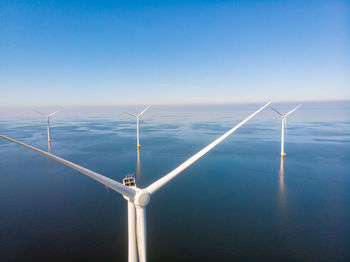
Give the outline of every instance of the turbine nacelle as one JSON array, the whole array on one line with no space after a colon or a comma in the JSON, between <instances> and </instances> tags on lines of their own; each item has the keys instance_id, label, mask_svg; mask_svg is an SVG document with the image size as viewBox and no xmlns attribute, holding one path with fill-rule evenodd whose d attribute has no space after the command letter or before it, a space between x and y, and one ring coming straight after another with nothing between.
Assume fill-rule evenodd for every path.
<instances>
[{"instance_id":1,"label":"turbine nacelle","mask_svg":"<svg viewBox=\"0 0 350 262\"><path fill-rule=\"evenodd\" d=\"M127 175L123 180L123 185L125 185L127 187L131 188L135 190L137 189L136 184L136 182L135 177L134 177L131 175ZM128 201L133 202L135 193L134 195L129 196L123 195L124 199L126 199Z\"/></svg>"}]
</instances>

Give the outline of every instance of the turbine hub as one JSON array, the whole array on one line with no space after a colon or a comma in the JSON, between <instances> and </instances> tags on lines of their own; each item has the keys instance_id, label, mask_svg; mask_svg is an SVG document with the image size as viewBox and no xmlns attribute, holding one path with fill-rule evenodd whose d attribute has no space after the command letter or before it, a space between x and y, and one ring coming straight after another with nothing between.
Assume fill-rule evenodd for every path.
<instances>
[{"instance_id":1,"label":"turbine hub","mask_svg":"<svg viewBox=\"0 0 350 262\"><path fill-rule=\"evenodd\" d=\"M151 194L147 191L145 189L142 189L138 190L134 198L134 202L135 206L139 208L143 208L147 206L150 200Z\"/></svg>"}]
</instances>

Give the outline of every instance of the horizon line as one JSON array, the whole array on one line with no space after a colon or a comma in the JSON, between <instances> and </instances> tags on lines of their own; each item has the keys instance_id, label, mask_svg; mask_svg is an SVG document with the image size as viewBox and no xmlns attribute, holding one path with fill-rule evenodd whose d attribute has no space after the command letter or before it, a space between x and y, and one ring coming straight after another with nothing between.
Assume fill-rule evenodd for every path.
<instances>
[{"instance_id":1,"label":"horizon line","mask_svg":"<svg viewBox=\"0 0 350 262\"><path fill-rule=\"evenodd\" d=\"M231 105L238 104L236 105L249 104L254 104L265 103L270 100L273 103L291 103L296 102L301 103L324 102L350 102L350 99L331 99L309 100L281 100L275 101L267 99L266 100L256 101L252 101L240 102L236 101L228 102L192 102L175 103L177 102L169 103L120 103L110 104L112 103L104 104L92 104L88 103L84 104L60 104L56 103L50 104L27 104L23 105L15 104L4 104L0 105L0 108L9 107L64 107L62 106L69 107L101 107L124 106L142 106L146 105L159 106L193 106L216 105Z\"/></svg>"}]
</instances>

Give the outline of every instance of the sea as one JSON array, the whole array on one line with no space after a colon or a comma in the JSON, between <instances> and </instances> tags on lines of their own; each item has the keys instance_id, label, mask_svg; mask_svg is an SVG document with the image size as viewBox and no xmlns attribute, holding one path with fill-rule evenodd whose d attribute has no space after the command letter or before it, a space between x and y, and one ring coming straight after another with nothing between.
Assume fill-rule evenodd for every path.
<instances>
[{"instance_id":1,"label":"sea","mask_svg":"<svg viewBox=\"0 0 350 262\"><path fill-rule=\"evenodd\" d=\"M350 261L350 101L330 101L326 102L304 102L302 106L288 117L285 141L285 159L280 158L281 117L269 108L265 109L170 182L152 195L147 210L147 255L149 261ZM0 261L127 261L127 203L122 196L84 175L36 152L0 138ZM127 176L135 176L137 187L144 188L171 171L259 108L263 103L247 104L153 106L142 115L140 122L140 152L136 146L136 119L122 112L139 113L145 106L68 106L51 118L51 153L120 182ZM46 119L32 110L40 110L50 114L57 107L41 107L29 108L2 107L0 115L0 134L47 151ZM299 102L270 104L279 111L285 114Z\"/></svg>"}]
</instances>

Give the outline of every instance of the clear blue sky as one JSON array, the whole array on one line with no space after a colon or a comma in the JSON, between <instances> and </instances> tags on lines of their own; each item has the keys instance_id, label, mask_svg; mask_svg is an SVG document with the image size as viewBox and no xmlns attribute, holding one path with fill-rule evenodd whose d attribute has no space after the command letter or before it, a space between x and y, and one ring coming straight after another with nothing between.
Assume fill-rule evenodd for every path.
<instances>
[{"instance_id":1,"label":"clear blue sky","mask_svg":"<svg viewBox=\"0 0 350 262\"><path fill-rule=\"evenodd\" d=\"M200 103L250 102L270 100L276 101L350 99L350 1L344 1L168 1L88 1L27 1L1 0L0 6L0 105L66 105Z\"/></svg>"}]
</instances>

